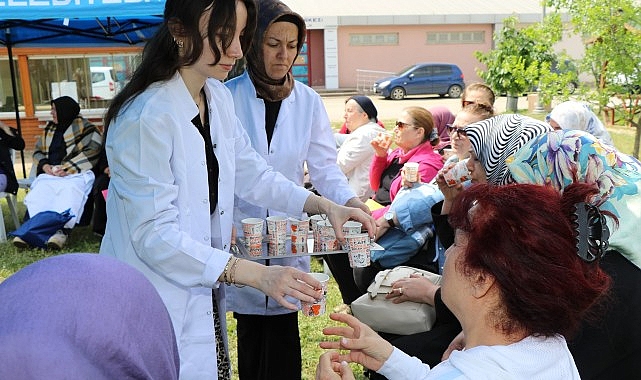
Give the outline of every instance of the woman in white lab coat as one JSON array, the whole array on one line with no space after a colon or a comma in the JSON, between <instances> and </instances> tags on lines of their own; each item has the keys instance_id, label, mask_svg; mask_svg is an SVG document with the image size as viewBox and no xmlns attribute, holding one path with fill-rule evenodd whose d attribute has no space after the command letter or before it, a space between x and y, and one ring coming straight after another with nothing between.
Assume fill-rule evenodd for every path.
<instances>
[{"instance_id":1,"label":"woman in white lab coat","mask_svg":"<svg viewBox=\"0 0 641 380\"><path fill-rule=\"evenodd\" d=\"M333 134L325 108L319 95L309 87L295 80L290 70L305 40L306 29L304 19L278 0L258 0L258 23L250 49L246 54L247 72L225 83L232 94L237 115L248 134L253 147L274 169L302 187L304 182L304 168L306 164L312 184L322 195L339 204L368 209L356 196L336 162L337 153ZM286 379L293 380L301 378L301 350L297 314L255 289L229 286L227 290L227 306L234 314L237 324L238 371L240 379ZM281 215L273 206L262 207L237 198L234 219L237 229L241 231L241 220L248 217L264 218L270 215ZM288 265L307 272L311 269L309 255L267 260L266 265ZM302 217L298 212L294 217Z\"/></svg>"},{"instance_id":2,"label":"woman in white lab coat","mask_svg":"<svg viewBox=\"0 0 641 380\"><path fill-rule=\"evenodd\" d=\"M181 358L180 379L230 379L229 361L226 348L225 298L223 283L254 286L290 309L297 309L285 296L311 301L319 295L320 284L308 275L296 269L276 266L266 267L254 262L236 259L229 254L234 194L244 199L292 213L315 211L326 212L336 225L352 217L373 228L373 220L361 210L339 206L311 194L272 171L253 149L235 114L230 94L219 81L225 78L249 42L240 35L250 36L255 26L255 6L253 1L193 0L188 2L169 0L165 4L164 22L155 36L146 45L141 64L130 82L114 100L105 117L107 128L106 152L112 176L107 201L108 222L100 253L117 257L142 271L152 282L165 302L173 322Z\"/></svg>"}]
</instances>

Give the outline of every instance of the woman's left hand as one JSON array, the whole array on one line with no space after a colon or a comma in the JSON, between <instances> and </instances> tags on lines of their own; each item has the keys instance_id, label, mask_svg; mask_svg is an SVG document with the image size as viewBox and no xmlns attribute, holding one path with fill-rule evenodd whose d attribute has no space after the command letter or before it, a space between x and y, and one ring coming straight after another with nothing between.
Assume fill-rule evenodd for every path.
<instances>
[{"instance_id":1,"label":"woman's left hand","mask_svg":"<svg viewBox=\"0 0 641 380\"><path fill-rule=\"evenodd\" d=\"M392 283L392 289L389 294L386 295L386 299L391 299L393 303L403 303L401 302L409 301L434 305L434 296L439 286L433 283L425 277L419 274L413 274L408 278L403 278Z\"/></svg>"},{"instance_id":2,"label":"woman's left hand","mask_svg":"<svg viewBox=\"0 0 641 380\"><path fill-rule=\"evenodd\" d=\"M340 380L345 379L350 380L355 378L353 373L347 362L339 360L339 353L335 351L330 351L321 355L316 370L316 380Z\"/></svg>"}]
</instances>

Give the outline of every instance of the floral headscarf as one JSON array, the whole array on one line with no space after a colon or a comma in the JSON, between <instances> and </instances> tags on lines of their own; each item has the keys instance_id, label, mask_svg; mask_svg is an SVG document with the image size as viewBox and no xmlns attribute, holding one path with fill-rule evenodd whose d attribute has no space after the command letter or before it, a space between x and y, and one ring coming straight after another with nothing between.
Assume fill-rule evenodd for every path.
<instances>
[{"instance_id":1,"label":"floral headscarf","mask_svg":"<svg viewBox=\"0 0 641 380\"><path fill-rule=\"evenodd\" d=\"M533 138L553 130L550 125L530 117L513 114L504 114L471 124L464 129L476 155L481 162L486 172L488 183L492 184L501 185L512 182L506 164L506 159Z\"/></svg>"},{"instance_id":2,"label":"floral headscarf","mask_svg":"<svg viewBox=\"0 0 641 380\"><path fill-rule=\"evenodd\" d=\"M556 106L548 116L548 119L552 119L564 130L580 130L588 132L608 144L613 145L610 135L599 118L594 113L590 108L588 104L575 101L566 101Z\"/></svg>"},{"instance_id":3,"label":"floral headscarf","mask_svg":"<svg viewBox=\"0 0 641 380\"><path fill-rule=\"evenodd\" d=\"M641 239L639 232L641 221L641 163L635 158L622 153L590 134L582 131L572 130L568 131L558 131L539 136L526 144L506 162L513 179L519 183L531 183L552 186L561 191L574 182L582 182L598 186L600 198L596 203L602 210L607 210L617 217L619 226L615 227L609 220L611 235L609 241L610 247L616 249L637 266L641 268Z\"/></svg>"}]
</instances>

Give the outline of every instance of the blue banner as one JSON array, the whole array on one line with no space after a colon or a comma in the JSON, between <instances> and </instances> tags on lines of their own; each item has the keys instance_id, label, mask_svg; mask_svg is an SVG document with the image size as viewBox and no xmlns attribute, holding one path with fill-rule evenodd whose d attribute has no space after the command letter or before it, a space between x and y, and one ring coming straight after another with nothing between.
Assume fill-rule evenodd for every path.
<instances>
[{"instance_id":1,"label":"blue banner","mask_svg":"<svg viewBox=\"0 0 641 380\"><path fill-rule=\"evenodd\" d=\"M55 18L85 18L108 17L142 17L163 14L165 0L0 0L0 20L31 20Z\"/></svg>"}]
</instances>

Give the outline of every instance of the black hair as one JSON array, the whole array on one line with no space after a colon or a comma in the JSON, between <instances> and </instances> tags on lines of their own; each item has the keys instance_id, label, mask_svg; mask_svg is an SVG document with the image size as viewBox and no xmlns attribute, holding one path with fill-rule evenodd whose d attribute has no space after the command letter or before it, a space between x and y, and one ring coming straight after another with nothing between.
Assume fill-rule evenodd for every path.
<instances>
[{"instance_id":1,"label":"black hair","mask_svg":"<svg viewBox=\"0 0 641 380\"><path fill-rule=\"evenodd\" d=\"M215 66L220 60L222 55L233 41L236 25L236 1L242 1L247 9L247 24L244 33L241 37L241 46L244 53L250 46L251 38L256 27L256 6L254 0L167 0L164 12L164 21L152 38L146 44L142 54L142 59L140 64L133 74L129 82L113 99L104 117L105 136L110 123L116 119L121 110L152 84L156 82L169 80L180 67L190 65L196 62L202 54L203 48L203 39L199 27L199 22L202 14L211 8L211 16L208 27L208 36L218 36L222 42L222 53L216 45L216 38L209 38L210 47L214 53L215 59L211 64ZM170 24L181 23L181 33L186 37L185 54L181 57L178 53L178 47L170 31Z\"/></svg>"}]
</instances>

